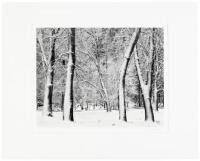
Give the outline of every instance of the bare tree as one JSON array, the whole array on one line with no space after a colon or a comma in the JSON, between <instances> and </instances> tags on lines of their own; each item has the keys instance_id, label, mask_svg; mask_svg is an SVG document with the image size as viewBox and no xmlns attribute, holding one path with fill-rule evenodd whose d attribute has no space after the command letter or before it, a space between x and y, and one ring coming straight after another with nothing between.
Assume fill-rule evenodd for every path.
<instances>
[{"instance_id":1,"label":"bare tree","mask_svg":"<svg viewBox=\"0 0 200 161\"><path fill-rule=\"evenodd\" d=\"M39 31L38 36L38 40L41 48L43 61L44 67L45 69L46 67L46 79L44 99L43 115L50 116L52 116L52 100L53 90L54 72L54 68L53 68L55 61L55 46L56 38L53 37L56 33L55 29L52 29L52 34L51 32L52 40L50 37L50 50L49 54L48 59L46 58L45 53L43 41L42 33L43 32ZM59 30L58 28L58 30L57 33Z\"/></svg>"},{"instance_id":2,"label":"bare tree","mask_svg":"<svg viewBox=\"0 0 200 161\"><path fill-rule=\"evenodd\" d=\"M163 30L160 28L153 28L153 32L154 36L153 40L153 44L154 50L153 48L154 54L154 62L153 60L154 66L152 84L152 96L151 94L152 99L152 103L153 109L157 110L157 112L159 107L158 104L158 93L163 90L163 87L162 80L159 79L163 79Z\"/></svg>"},{"instance_id":3,"label":"bare tree","mask_svg":"<svg viewBox=\"0 0 200 161\"><path fill-rule=\"evenodd\" d=\"M75 28L71 28L70 43L71 43L69 55L68 59L67 70L66 84L65 95L64 104L63 115L63 119L65 120L74 121L73 110L73 104L74 100L73 91L73 81L74 77L75 61Z\"/></svg>"},{"instance_id":4,"label":"bare tree","mask_svg":"<svg viewBox=\"0 0 200 161\"><path fill-rule=\"evenodd\" d=\"M145 116L145 120L148 121L154 121L154 117L151 100L152 81L153 69L154 69L153 64L154 66L154 48L153 44L154 34L152 31L152 35L149 42L150 51L148 52L147 63L147 68L148 68L144 73L146 74L142 74L142 71L140 67L139 60L138 52L137 47L134 53L135 62L136 66L137 74L138 72L139 83L141 87L143 96L144 98L144 102ZM143 75L146 75L146 82L143 78Z\"/></svg>"},{"instance_id":5,"label":"bare tree","mask_svg":"<svg viewBox=\"0 0 200 161\"><path fill-rule=\"evenodd\" d=\"M125 102L125 80L127 68L130 60L130 58L136 45L140 35L141 29L142 28L137 28L139 29L136 29L130 41L130 43L128 47L124 56L124 60L122 65L121 67L120 74L119 91L119 119L125 121L127 121L126 111Z\"/></svg>"},{"instance_id":6,"label":"bare tree","mask_svg":"<svg viewBox=\"0 0 200 161\"><path fill-rule=\"evenodd\" d=\"M111 111L111 109L109 105L109 97L107 89L105 85L105 83L103 79L103 73L101 68L101 64L100 60L103 54L102 54L100 45L101 43L101 41L99 36L98 34L100 33L91 33L93 32L86 30L88 29L84 29L84 32L87 33L92 40L90 43L92 44L92 51L90 51L90 47L85 43L83 41L85 40L82 40L83 44L84 44L84 49L85 47L86 51L78 50L78 52L80 52L88 56L89 58L94 64L96 68L98 75L98 77L100 85L101 95L104 101L104 104L107 111ZM101 36L102 35L102 31L100 31Z\"/></svg>"}]
</instances>

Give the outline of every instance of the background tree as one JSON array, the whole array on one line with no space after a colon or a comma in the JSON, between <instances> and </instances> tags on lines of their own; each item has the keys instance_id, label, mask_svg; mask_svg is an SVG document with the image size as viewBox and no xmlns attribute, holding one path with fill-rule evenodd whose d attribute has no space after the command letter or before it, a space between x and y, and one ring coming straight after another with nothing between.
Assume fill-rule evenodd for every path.
<instances>
[{"instance_id":1,"label":"background tree","mask_svg":"<svg viewBox=\"0 0 200 161\"><path fill-rule=\"evenodd\" d=\"M86 70L93 71L89 73L92 74L93 72L93 80L95 80L95 83L90 82L89 84L99 93L106 107L107 111L111 110L109 106L109 99L108 92L106 86L107 79L105 78L106 76L107 60L105 50L105 45L104 40L106 33L106 29L96 29L92 28L88 29L80 29L79 31L80 35L79 39L81 44L79 47L78 52L79 54L83 54L83 56L87 58L84 63L79 63L82 64L82 68L87 68ZM85 78L83 82L89 82L85 80L88 80L92 78ZM93 62L92 63L92 64L89 63Z\"/></svg>"},{"instance_id":2,"label":"background tree","mask_svg":"<svg viewBox=\"0 0 200 161\"><path fill-rule=\"evenodd\" d=\"M155 108L158 112L159 105L158 107L158 100L159 92L161 93L163 91L164 87L164 73L163 69L164 59L164 47L163 49L164 43L164 38L163 29L161 28L154 28L154 63L154 70L152 82L152 105L154 110ZM159 100L159 104L160 103L163 105L164 102Z\"/></svg>"}]
</instances>

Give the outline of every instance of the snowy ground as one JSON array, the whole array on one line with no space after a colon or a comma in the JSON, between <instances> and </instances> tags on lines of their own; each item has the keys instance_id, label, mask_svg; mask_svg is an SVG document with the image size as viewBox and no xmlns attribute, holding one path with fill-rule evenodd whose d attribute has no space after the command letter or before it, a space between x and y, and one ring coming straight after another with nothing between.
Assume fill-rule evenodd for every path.
<instances>
[{"instance_id":1,"label":"snowy ground","mask_svg":"<svg viewBox=\"0 0 200 161\"><path fill-rule=\"evenodd\" d=\"M37 124L40 126L54 126L58 127L63 126L81 126L79 125L88 126L96 126L94 127L103 126L137 126L141 127L156 126L161 126L163 123L163 117L164 111L165 110L161 109L158 111L154 111L155 122L153 123L149 123L144 121L144 110L142 109L131 109L127 110L127 122L119 121L119 112L115 110L111 112L106 112L105 110L81 111L75 111L74 114L74 118L75 122L72 123L67 121L63 121L62 118L62 113L60 112L55 112L53 113L53 117L43 117L41 111L37 111Z\"/></svg>"}]
</instances>

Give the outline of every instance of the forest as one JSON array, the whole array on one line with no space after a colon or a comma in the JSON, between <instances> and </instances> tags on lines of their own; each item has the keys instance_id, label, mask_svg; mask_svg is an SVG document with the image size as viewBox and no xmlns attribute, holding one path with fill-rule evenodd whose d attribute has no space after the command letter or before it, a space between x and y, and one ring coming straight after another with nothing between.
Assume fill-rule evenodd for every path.
<instances>
[{"instance_id":1,"label":"forest","mask_svg":"<svg viewBox=\"0 0 200 161\"><path fill-rule=\"evenodd\" d=\"M36 101L37 105L36 109L37 115L39 119L48 122L50 119L52 123L57 120L64 122L80 123L84 124L89 123L100 124L107 123L115 126L119 122L135 124L139 122L149 122L153 124L157 124L163 121L164 103L164 32L163 28L151 27L153 28L36 28L36 72Z\"/></svg>"}]
</instances>

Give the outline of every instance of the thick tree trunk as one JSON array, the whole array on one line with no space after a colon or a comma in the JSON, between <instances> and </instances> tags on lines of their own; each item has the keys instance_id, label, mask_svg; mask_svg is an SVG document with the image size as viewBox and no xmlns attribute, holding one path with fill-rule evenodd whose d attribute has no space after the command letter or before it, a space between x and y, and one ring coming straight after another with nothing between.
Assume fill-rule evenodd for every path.
<instances>
[{"instance_id":1,"label":"thick tree trunk","mask_svg":"<svg viewBox=\"0 0 200 161\"><path fill-rule=\"evenodd\" d=\"M134 33L130 42L130 44L124 56L124 60L122 65L121 68L120 73L119 90L119 119L123 121L127 121L126 111L125 102L125 78L128 65L130 59L130 55L131 56L136 44L137 44L137 40L138 41L141 30L140 28L138 29L136 29L135 33Z\"/></svg>"},{"instance_id":2,"label":"thick tree trunk","mask_svg":"<svg viewBox=\"0 0 200 161\"><path fill-rule=\"evenodd\" d=\"M67 70L66 87L65 93L64 108L64 120L73 121L74 121L73 110L73 84L75 64L75 28L71 28L71 52L69 53L69 57L68 61Z\"/></svg>"},{"instance_id":3,"label":"thick tree trunk","mask_svg":"<svg viewBox=\"0 0 200 161\"><path fill-rule=\"evenodd\" d=\"M49 60L50 64L49 62L47 73L46 80L45 90L44 99L44 103L43 114L47 116L52 116L53 106L52 108L53 100L52 102L53 96L53 89L54 75L54 71L53 67L55 62L55 45L56 39L53 39L52 41L51 54Z\"/></svg>"},{"instance_id":4,"label":"thick tree trunk","mask_svg":"<svg viewBox=\"0 0 200 161\"><path fill-rule=\"evenodd\" d=\"M46 77L45 91L43 92L45 92L44 95L44 99L43 114L45 116L52 116L52 91L53 85L51 83L49 73Z\"/></svg>"},{"instance_id":5,"label":"thick tree trunk","mask_svg":"<svg viewBox=\"0 0 200 161\"><path fill-rule=\"evenodd\" d=\"M136 66L139 77L139 79L143 95L144 101L145 118L146 121L154 121L154 117L153 110L151 102L150 92L150 88L149 84L146 85L142 78L142 77L139 66L137 58L135 59L136 61Z\"/></svg>"},{"instance_id":6,"label":"thick tree trunk","mask_svg":"<svg viewBox=\"0 0 200 161\"><path fill-rule=\"evenodd\" d=\"M147 77L146 84L142 77L142 73L139 65L139 60L137 52L137 48L134 53L135 62L136 66L137 74L138 72L139 84L140 84L143 95L144 101L145 118L146 121L152 121L153 123L154 119L154 116L152 107L151 98L151 89L152 81L151 83L152 77L152 65L151 63L150 65L150 69L147 73ZM152 62L153 54L151 56L151 60L150 60L152 64Z\"/></svg>"},{"instance_id":7,"label":"thick tree trunk","mask_svg":"<svg viewBox=\"0 0 200 161\"><path fill-rule=\"evenodd\" d=\"M151 103L150 92L149 88L146 86L145 85L142 89L144 98L144 102L145 116L145 120L148 121L154 121L154 117L152 105Z\"/></svg>"},{"instance_id":8,"label":"thick tree trunk","mask_svg":"<svg viewBox=\"0 0 200 161\"><path fill-rule=\"evenodd\" d=\"M125 121L127 121L126 111L125 104L125 77L128 64L129 60L130 59L125 58L125 59L122 65L120 73L119 91L119 119Z\"/></svg>"}]
</instances>

